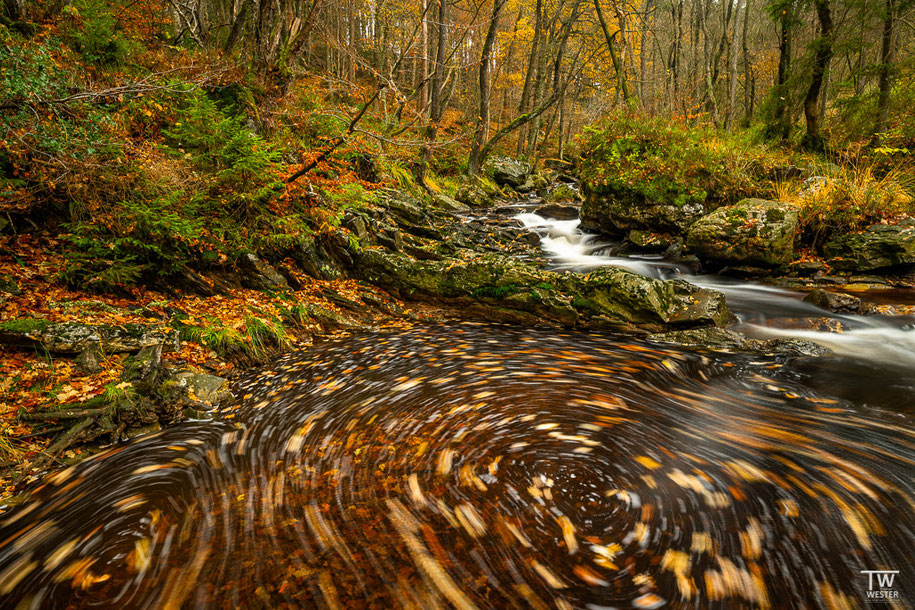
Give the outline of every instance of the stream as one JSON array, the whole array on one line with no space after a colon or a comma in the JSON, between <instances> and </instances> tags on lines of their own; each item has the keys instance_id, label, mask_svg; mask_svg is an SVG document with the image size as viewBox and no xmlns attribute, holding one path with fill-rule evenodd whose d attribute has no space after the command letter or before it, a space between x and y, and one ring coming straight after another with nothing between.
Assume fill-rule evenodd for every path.
<instances>
[{"instance_id":1,"label":"stream","mask_svg":"<svg viewBox=\"0 0 915 610\"><path fill-rule=\"evenodd\" d=\"M892 608L915 604L910 565L915 541L915 334L912 317L834 315L806 303L799 292L698 274L657 257L614 257L613 247L579 231L577 220L556 221L520 209L515 221L540 234L543 252L557 272L615 265L657 278L679 277L726 293L740 331L759 338L790 337L815 341L833 351L824 357L792 357L690 350L617 335L464 322L355 334L284 355L267 366L247 372L232 387L238 401L222 407L212 421L189 421L119 446L46 477L15 505L0 508L0 607L339 607L729 608L854 608L870 601L867 570L898 570L894 588L885 593ZM833 331L809 326L818 319Z\"/></svg>"}]
</instances>

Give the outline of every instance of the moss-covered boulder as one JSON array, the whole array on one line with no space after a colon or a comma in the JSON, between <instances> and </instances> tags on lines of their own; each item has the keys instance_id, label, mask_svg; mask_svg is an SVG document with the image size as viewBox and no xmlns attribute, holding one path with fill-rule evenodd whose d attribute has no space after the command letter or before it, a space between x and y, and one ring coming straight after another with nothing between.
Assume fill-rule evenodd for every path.
<instances>
[{"instance_id":1,"label":"moss-covered boulder","mask_svg":"<svg viewBox=\"0 0 915 610\"><path fill-rule=\"evenodd\" d=\"M632 230L639 230L676 235L685 235L689 227L706 212L704 201L689 198L658 201L652 200L639 191L605 186L597 189L587 183L583 183L584 201L581 210L582 227L613 235L622 235Z\"/></svg>"},{"instance_id":2,"label":"moss-covered boulder","mask_svg":"<svg viewBox=\"0 0 915 610\"><path fill-rule=\"evenodd\" d=\"M525 184L533 170L533 166L527 162L518 160L503 156L496 156L489 159L484 167L487 174L491 174L493 179L498 185L516 188Z\"/></svg>"},{"instance_id":3,"label":"moss-covered boulder","mask_svg":"<svg viewBox=\"0 0 915 610\"><path fill-rule=\"evenodd\" d=\"M463 212L469 210L469 206L449 196L442 193L437 193L432 196L432 201L436 208L452 212Z\"/></svg>"},{"instance_id":4,"label":"moss-covered boulder","mask_svg":"<svg viewBox=\"0 0 915 610\"><path fill-rule=\"evenodd\" d=\"M723 293L699 288L681 280L664 281L643 277L621 269L611 268L602 269L585 276L573 274L559 275L502 255L490 254L464 259L454 258L437 261L420 260L376 248L358 253L357 271L363 279L384 287L403 298L447 300L464 305L485 306L500 312L518 312L531 315L533 320L548 321L567 326L600 326L641 327L649 330L707 325L726 325L730 319Z\"/></svg>"},{"instance_id":5,"label":"moss-covered boulder","mask_svg":"<svg viewBox=\"0 0 915 610\"><path fill-rule=\"evenodd\" d=\"M767 267L777 267L789 264L794 258L794 238L798 223L797 209L787 204L759 199L745 199L734 205L721 207L697 220L689 229L686 240L687 247L701 258L731 264Z\"/></svg>"},{"instance_id":6,"label":"moss-covered boulder","mask_svg":"<svg viewBox=\"0 0 915 610\"><path fill-rule=\"evenodd\" d=\"M31 348L40 347L51 353L70 354L79 354L90 348L97 348L103 353L115 353L136 352L146 347L161 345L165 351L175 351L179 345L178 332L169 327L149 327L136 324L112 325L77 323L79 322L53 323L43 319L21 318L0 323L0 343L16 347Z\"/></svg>"},{"instance_id":7,"label":"moss-covered boulder","mask_svg":"<svg viewBox=\"0 0 915 610\"><path fill-rule=\"evenodd\" d=\"M823 252L833 269L841 271L868 271L898 266L915 264L915 219L892 225L879 224L870 226L860 233L845 234L834 237L824 245Z\"/></svg>"},{"instance_id":8,"label":"moss-covered boulder","mask_svg":"<svg viewBox=\"0 0 915 610\"><path fill-rule=\"evenodd\" d=\"M548 192L546 199L551 202L560 203L580 202L583 198L579 190L575 189L569 184L565 183L561 183Z\"/></svg>"},{"instance_id":9,"label":"moss-covered boulder","mask_svg":"<svg viewBox=\"0 0 915 610\"><path fill-rule=\"evenodd\" d=\"M663 281L638 275L622 269L608 267L592 272L580 281L571 280L578 304L598 314L608 315L642 327L676 326L683 327L709 325L723 326L729 323L731 318L724 295L717 291L700 288L682 280Z\"/></svg>"},{"instance_id":10,"label":"moss-covered boulder","mask_svg":"<svg viewBox=\"0 0 915 610\"><path fill-rule=\"evenodd\" d=\"M494 203L494 199L482 188L475 184L464 184L458 190L456 194L456 200L472 208L480 208L491 207Z\"/></svg>"}]
</instances>

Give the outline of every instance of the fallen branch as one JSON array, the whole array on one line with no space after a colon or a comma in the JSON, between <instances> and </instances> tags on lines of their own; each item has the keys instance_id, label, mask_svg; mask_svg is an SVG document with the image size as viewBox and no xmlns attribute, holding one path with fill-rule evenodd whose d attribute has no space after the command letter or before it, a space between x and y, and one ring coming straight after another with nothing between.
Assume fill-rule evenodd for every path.
<instances>
[{"instance_id":1,"label":"fallen branch","mask_svg":"<svg viewBox=\"0 0 915 610\"><path fill-rule=\"evenodd\" d=\"M79 440L85 432L95 421L93 418L87 418L77 423L61 436L50 446L44 451L42 456L32 463L32 468L39 468L52 459L56 459L57 455L65 450L71 445Z\"/></svg>"},{"instance_id":2,"label":"fallen branch","mask_svg":"<svg viewBox=\"0 0 915 610\"><path fill-rule=\"evenodd\" d=\"M96 417L109 411L110 407L106 408L75 410L51 411L36 413L27 413L20 415L20 420L38 422L90 418Z\"/></svg>"}]
</instances>

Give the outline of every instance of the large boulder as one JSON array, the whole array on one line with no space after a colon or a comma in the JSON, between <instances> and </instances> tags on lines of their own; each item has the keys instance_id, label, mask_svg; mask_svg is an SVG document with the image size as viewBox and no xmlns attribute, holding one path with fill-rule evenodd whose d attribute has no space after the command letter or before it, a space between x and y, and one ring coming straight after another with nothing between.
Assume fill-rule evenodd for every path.
<instances>
[{"instance_id":1,"label":"large boulder","mask_svg":"<svg viewBox=\"0 0 915 610\"><path fill-rule=\"evenodd\" d=\"M493 179L499 186L523 187L528 180L529 175L533 172L533 167L530 163L503 156L497 156L490 159L486 165L487 171L492 173Z\"/></svg>"},{"instance_id":2,"label":"large boulder","mask_svg":"<svg viewBox=\"0 0 915 610\"><path fill-rule=\"evenodd\" d=\"M437 193L432 196L433 202L437 208L451 212L463 212L469 210L469 206L442 193Z\"/></svg>"},{"instance_id":3,"label":"large boulder","mask_svg":"<svg viewBox=\"0 0 915 610\"><path fill-rule=\"evenodd\" d=\"M850 313L855 314L870 313L873 309L872 305L864 301L859 297L844 293L827 291L823 289L815 289L806 295L803 300L808 303L812 304L825 310L840 313Z\"/></svg>"},{"instance_id":4,"label":"large boulder","mask_svg":"<svg viewBox=\"0 0 915 610\"><path fill-rule=\"evenodd\" d=\"M789 264L794 258L794 238L798 223L797 210L787 204L759 199L745 199L734 205L719 208L697 220L689 229L686 241L687 247L701 258L732 264L767 267L777 267Z\"/></svg>"},{"instance_id":5,"label":"large boulder","mask_svg":"<svg viewBox=\"0 0 915 610\"><path fill-rule=\"evenodd\" d=\"M581 210L582 227L613 235L623 235L632 230L639 230L676 235L685 235L689 227L706 212L704 204L693 201L680 205L673 202L665 203L649 202L636 192L618 192L592 189L587 183L583 183L582 188L585 198Z\"/></svg>"},{"instance_id":6,"label":"large boulder","mask_svg":"<svg viewBox=\"0 0 915 610\"><path fill-rule=\"evenodd\" d=\"M915 220L910 220L892 225L877 224L867 227L863 232L839 235L831 239L824 245L823 252L832 268L841 271L867 271L895 266L915 264Z\"/></svg>"},{"instance_id":7,"label":"large boulder","mask_svg":"<svg viewBox=\"0 0 915 610\"><path fill-rule=\"evenodd\" d=\"M506 256L490 254L468 259L451 258L439 261L418 260L379 249L367 249L359 254L358 269L364 279L386 288L404 298L447 300L468 304L483 304L499 312L521 312L534 316L532 320L550 321L567 326L599 326L605 324L659 330L666 328L727 324L730 320L723 293L700 288L681 280L664 281L648 278L617 268L600 269L586 276L572 274L558 275Z\"/></svg>"},{"instance_id":8,"label":"large boulder","mask_svg":"<svg viewBox=\"0 0 915 610\"><path fill-rule=\"evenodd\" d=\"M170 327L149 327L136 324L113 325L95 324L87 324L75 322L55 323L43 319L23 318L0 323L0 343L27 348L42 347L50 353L69 354L79 354L91 348L97 348L103 353L116 353L137 352L147 347L162 346L165 351L176 351L180 344L178 333Z\"/></svg>"},{"instance_id":9,"label":"large boulder","mask_svg":"<svg viewBox=\"0 0 915 610\"><path fill-rule=\"evenodd\" d=\"M708 325L725 326L731 321L731 315L727 307L724 294L718 291L700 288L683 280L670 280L664 281L646 277L619 268L605 267L588 274L574 292L578 295L578 304L602 315L609 315L646 328L665 325L684 327Z\"/></svg>"},{"instance_id":10,"label":"large boulder","mask_svg":"<svg viewBox=\"0 0 915 610\"><path fill-rule=\"evenodd\" d=\"M240 270L244 273L243 280L246 286L256 290L264 290L285 291L290 289L288 282L281 274L268 263L253 253L247 252L240 257L238 263Z\"/></svg>"},{"instance_id":11,"label":"large boulder","mask_svg":"<svg viewBox=\"0 0 915 610\"><path fill-rule=\"evenodd\" d=\"M477 185L473 184L464 184L457 190L456 197L457 201L473 208L479 208L490 207L494 204L494 200L484 189Z\"/></svg>"}]
</instances>

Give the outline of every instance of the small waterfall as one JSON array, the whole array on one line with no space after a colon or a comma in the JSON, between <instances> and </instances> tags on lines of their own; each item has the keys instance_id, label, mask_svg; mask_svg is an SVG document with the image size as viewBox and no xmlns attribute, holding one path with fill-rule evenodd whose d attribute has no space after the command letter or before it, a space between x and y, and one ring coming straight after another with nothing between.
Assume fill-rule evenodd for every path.
<instances>
[{"instance_id":1,"label":"small waterfall","mask_svg":"<svg viewBox=\"0 0 915 610\"><path fill-rule=\"evenodd\" d=\"M555 269L585 272L604 266L619 267L650 278L663 279L679 277L701 287L717 290L726 294L729 305L739 320L735 328L754 338L768 339L777 338L808 340L819 344L842 356L880 362L915 372L915 332L912 317L868 316L832 313L803 301L803 293L757 283L718 276L692 274L686 266L666 261L658 256L612 256L604 253L618 249L618 244L600 241L597 235L581 232L579 220L555 220L532 213L521 213L515 217L523 226L540 234L542 250L551 258ZM825 331L797 328L802 320L829 319L834 330Z\"/></svg>"}]
</instances>

